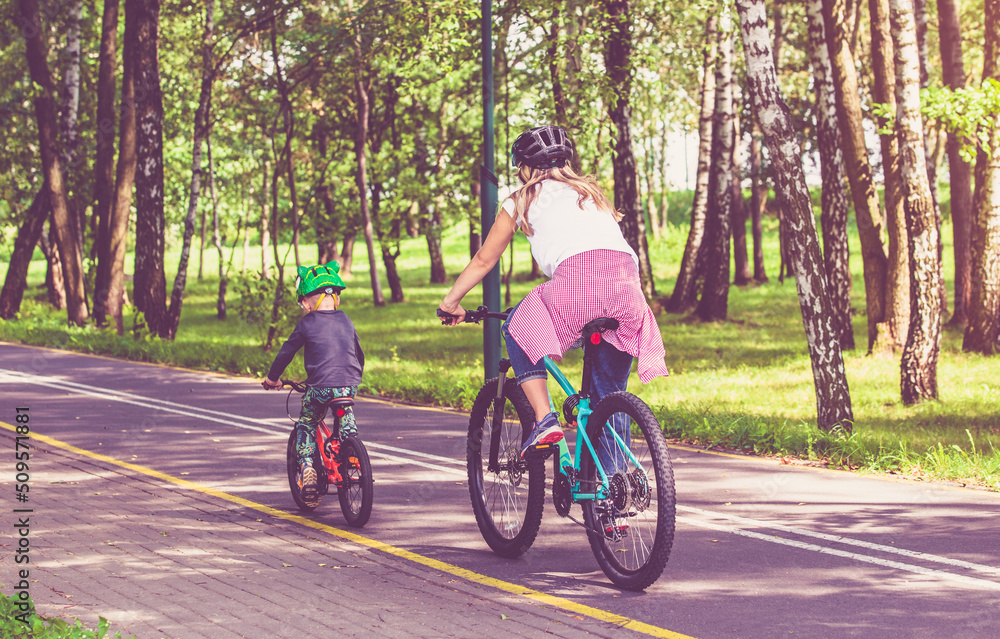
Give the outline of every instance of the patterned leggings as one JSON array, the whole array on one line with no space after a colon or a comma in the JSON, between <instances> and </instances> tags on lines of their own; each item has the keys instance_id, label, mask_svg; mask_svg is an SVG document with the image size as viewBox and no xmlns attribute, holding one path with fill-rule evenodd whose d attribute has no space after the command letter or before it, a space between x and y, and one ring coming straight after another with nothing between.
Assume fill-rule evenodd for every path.
<instances>
[{"instance_id":1,"label":"patterned leggings","mask_svg":"<svg viewBox=\"0 0 1000 639\"><path fill-rule=\"evenodd\" d=\"M316 434L319 423L325 418L328 409L327 402L335 398L356 397L358 386L321 388L309 387L302 397L302 404L300 417L296 425L297 432L296 447L300 463L310 463L316 450L317 442ZM346 407L344 416L340 419L341 433L341 438L356 435L357 429L352 407Z\"/></svg>"}]
</instances>

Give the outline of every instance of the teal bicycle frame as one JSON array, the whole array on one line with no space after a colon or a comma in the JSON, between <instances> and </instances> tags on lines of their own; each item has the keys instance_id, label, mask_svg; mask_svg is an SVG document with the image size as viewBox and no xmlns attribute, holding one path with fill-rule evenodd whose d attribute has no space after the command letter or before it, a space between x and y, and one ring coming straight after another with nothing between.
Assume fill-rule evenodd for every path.
<instances>
[{"instance_id":1,"label":"teal bicycle frame","mask_svg":"<svg viewBox=\"0 0 1000 639\"><path fill-rule=\"evenodd\" d=\"M577 437L575 449L577 453L575 460L565 438L556 443L557 451L555 470L568 478L571 474L565 469L571 469L574 477L580 470L581 452L586 449L595 461L595 466L601 480L595 492L583 492L579 481L570 482L573 502L607 499L609 495L609 479L599 459L593 443L587 433L587 423L592 412L591 401L588 393L579 393L580 398L577 408ZM545 368L569 397L578 393L568 379L550 358L544 357ZM605 425L605 429L610 433L616 443L638 469L642 466L616 430ZM588 371L585 370L584 378L586 381Z\"/></svg>"}]
</instances>

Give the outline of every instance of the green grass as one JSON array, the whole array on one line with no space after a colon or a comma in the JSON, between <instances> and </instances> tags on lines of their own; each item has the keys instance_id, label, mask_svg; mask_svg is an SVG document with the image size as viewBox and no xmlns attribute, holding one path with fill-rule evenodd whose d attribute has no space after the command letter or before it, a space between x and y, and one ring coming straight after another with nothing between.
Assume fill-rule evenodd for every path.
<instances>
[{"instance_id":1,"label":"green grass","mask_svg":"<svg viewBox=\"0 0 1000 639\"><path fill-rule=\"evenodd\" d=\"M94 630L88 628L75 618L72 624L58 618L43 618L35 613L33 602L28 598L22 609L22 599L12 596L8 596L0 593L0 637L7 639L104 639L107 635L110 625L105 618L99 617L98 629ZM121 639L120 631L115 633L114 638Z\"/></svg>"},{"instance_id":2,"label":"green grass","mask_svg":"<svg viewBox=\"0 0 1000 639\"><path fill-rule=\"evenodd\" d=\"M793 456L822 460L838 467L972 483L1000 490L1000 454L995 445L1000 436L1000 359L962 353L960 332L948 329L944 336L938 371L940 400L905 408L900 401L898 356L867 356L863 282L856 235L852 246L854 326L859 350L844 353L855 418L854 434L822 433L815 425L816 404L809 359L793 280L778 283L776 220L766 219L765 248L770 283L730 290L728 321L706 325L684 315L661 314L658 318L672 375L642 386L634 375L630 389L651 405L668 435L675 440L765 455ZM481 329L473 326L441 328L433 313L449 286L429 285L425 240L419 238L404 240L399 265L407 302L373 307L364 245L356 247L354 272L341 306L356 323L367 358L362 392L422 403L469 408L483 378ZM191 269L180 331L175 342L116 336L113 331L66 327L64 313L53 313L44 302L44 263L34 262L29 276L33 286L18 321L0 322L0 339L97 353L260 378L274 354L262 352L260 332L238 318L232 293L229 298L230 316L226 322L215 319L216 279L195 280L197 259ZM671 209L671 224L651 248L658 293L670 295L687 234L681 197ZM453 278L467 262L468 233L457 227L444 235L447 270ZM519 235L514 250L515 274L510 301L516 303L535 283L520 277L531 269L527 243ZM578 350L565 358L563 367L571 379L579 379L581 364ZM205 274L217 272L214 252L206 252ZM478 288L466 297L465 306L474 308L482 298ZM305 376L299 356L286 375ZM304 260L315 259L315 247L303 246ZM176 246L168 258L168 270L176 264ZM260 264L258 248L250 263ZM385 294L384 266L379 265Z\"/></svg>"}]
</instances>

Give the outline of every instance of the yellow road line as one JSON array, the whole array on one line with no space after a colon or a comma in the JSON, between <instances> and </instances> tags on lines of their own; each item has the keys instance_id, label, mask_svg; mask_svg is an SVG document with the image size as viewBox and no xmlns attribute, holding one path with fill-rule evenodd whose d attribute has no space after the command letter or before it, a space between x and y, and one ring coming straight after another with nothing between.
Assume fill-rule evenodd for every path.
<instances>
[{"instance_id":1,"label":"yellow road line","mask_svg":"<svg viewBox=\"0 0 1000 639\"><path fill-rule=\"evenodd\" d=\"M520 585L492 578L466 569L309 519L184 479L178 478L156 470L83 449L32 431L30 438L84 457L110 464L255 510L277 518L300 524L331 535L467 580L570 612L617 625L621 627L651 636L673 639L692 639L685 635L539 591ZM17 428L0 420L0 426L15 433Z\"/></svg>"}]
</instances>

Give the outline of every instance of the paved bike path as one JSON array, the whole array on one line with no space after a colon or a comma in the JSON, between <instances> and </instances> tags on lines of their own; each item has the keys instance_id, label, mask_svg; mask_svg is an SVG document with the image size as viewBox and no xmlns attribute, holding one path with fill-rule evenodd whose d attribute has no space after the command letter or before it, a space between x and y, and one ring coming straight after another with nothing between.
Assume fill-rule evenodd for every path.
<instances>
[{"instance_id":1,"label":"paved bike path","mask_svg":"<svg viewBox=\"0 0 1000 639\"><path fill-rule=\"evenodd\" d=\"M324 503L314 516L297 520L284 477L284 394L262 392L249 381L0 343L0 422L14 423L14 405L31 405L35 432L83 449L76 452L35 438L32 454L33 563L31 591L44 612L94 621L99 614L141 637L281 636L287 627L308 638L324 623L349 636L449 636L622 635L621 623L652 634L721 637L981 636L1000 621L1000 550L996 525L1000 499L994 494L782 466L771 460L738 459L673 449L680 498L677 541L665 575L644 594L621 593L599 571L580 528L547 507L539 539L526 556L514 561L499 559L487 551L472 520L462 468L466 415L362 400L358 417L375 466L376 502L372 520L356 540L335 532L346 530L335 499ZM9 593L13 535L1 534L0 581ZM0 464L0 508L13 510L13 467ZM0 428L0 445L12 445L9 431ZM164 474L151 477L137 466Z\"/></svg>"}]
</instances>

